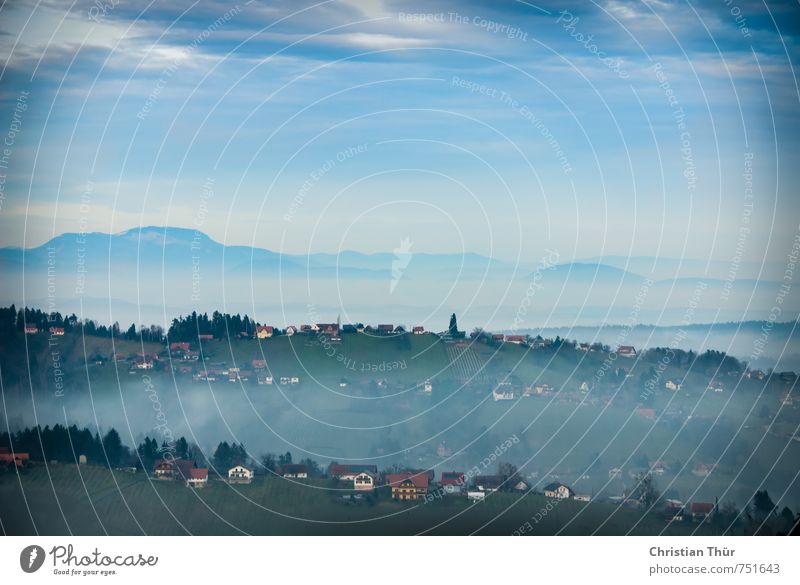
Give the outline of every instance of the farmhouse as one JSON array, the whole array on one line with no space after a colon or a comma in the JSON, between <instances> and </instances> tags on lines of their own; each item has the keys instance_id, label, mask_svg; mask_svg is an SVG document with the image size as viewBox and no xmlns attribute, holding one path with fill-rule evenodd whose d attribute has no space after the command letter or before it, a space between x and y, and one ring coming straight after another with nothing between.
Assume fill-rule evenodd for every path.
<instances>
[{"instance_id":1,"label":"farmhouse","mask_svg":"<svg viewBox=\"0 0 800 585\"><path fill-rule=\"evenodd\" d=\"M376 476L371 473L366 471L362 471L353 478L353 489L357 491L370 491L374 490L375 484Z\"/></svg>"},{"instance_id":2,"label":"farmhouse","mask_svg":"<svg viewBox=\"0 0 800 585\"><path fill-rule=\"evenodd\" d=\"M377 328L379 333L386 334L391 334L394 330L394 328L392 324L379 324Z\"/></svg>"},{"instance_id":3,"label":"farmhouse","mask_svg":"<svg viewBox=\"0 0 800 585\"><path fill-rule=\"evenodd\" d=\"M304 464L288 464L280 466L280 475L285 478L296 479L304 479L308 478L308 466Z\"/></svg>"},{"instance_id":4,"label":"farmhouse","mask_svg":"<svg viewBox=\"0 0 800 585\"><path fill-rule=\"evenodd\" d=\"M50 335L57 336L62 336L66 333L63 327L50 327L49 330Z\"/></svg>"},{"instance_id":5,"label":"farmhouse","mask_svg":"<svg viewBox=\"0 0 800 585\"><path fill-rule=\"evenodd\" d=\"M206 486L208 482L208 468L193 468L189 470L189 474L186 480L187 487L197 488L201 488Z\"/></svg>"},{"instance_id":6,"label":"farmhouse","mask_svg":"<svg viewBox=\"0 0 800 585\"><path fill-rule=\"evenodd\" d=\"M293 326L290 325L285 328L285 335L287 336L291 336L297 333L297 328Z\"/></svg>"},{"instance_id":7,"label":"farmhouse","mask_svg":"<svg viewBox=\"0 0 800 585\"><path fill-rule=\"evenodd\" d=\"M6 448L0 454L0 465L10 467L15 467L19 468L24 466L30 459L29 453L25 452L10 453Z\"/></svg>"},{"instance_id":8,"label":"farmhouse","mask_svg":"<svg viewBox=\"0 0 800 585\"><path fill-rule=\"evenodd\" d=\"M264 359L254 359L250 361L253 368L255 370L265 369L267 366L267 361Z\"/></svg>"},{"instance_id":9,"label":"farmhouse","mask_svg":"<svg viewBox=\"0 0 800 585\"><path fill-rule=\"evenodd\" d=\"M476 476L474 486L478 491L489 493L497 491L500 489L505 480L504 476L498 475L485 475L481 476Z\"/></svg>"},{"instance_id":10,"label":"farmhouse","mask_svg":"<svg viewBox=\"0 0 800 585\"><path fill-rule=\"evenodd\" d=\"M190 476L190 472L194 467L194 462L187 460L167 460L163 459L156 461L154 468L154 475L156 479L165 480L176 480L185 479Z\"/></svg>"},{"instance_id":11,"label":"farmhouse","mask_svg":"<svg viewBox=\"0 0 800 585\"><path fill-rule=\"evenodd\" d=\"M26 325L24 328L24 332L27 334L36 334L40 331L36 325Z\"/></svg>"},{"instance_id":12,"label":"farmhouse","mask_svg":"<svg viewBox=\"0 0 800 585\"><path fill-rule=\"evenodd\" d=\"M512 386L510 382L501 382L493 389L492 394L494 401L509 400L514 400L514 392Z\"/></svg>"},{"instance_id":13,"label":"farmhouse","mask_svg":"<svg viewBox=\"0 0 800 585\"><path fill-rule=\"evenodd\" d=\"M254 476L254 471L242 465L236 465L228 470L228 483L235 483L250 484Z\"/></svg>"},{"instance_id":14,"label":"farmhouse","mask_svg":"<svg viewBox=\"0 0 800 585\"><path fill-rule=\"evenodd\" d=\"M635 358L637 354L636 349L632 346L624 345L620 345L617 350L617 355L621 357L631 358Z\"/></svg>"},{"instance_id":15,"label":"farmhouse","mask_svg":"<svg viewBox=\"0 0 800 585\"><path fill-rule=\"evenodd\" d=\"M386 482L391 488L392 499L401 500L415 500L426 497L429 485L429 475L425 472L413 473L415 472L403 472L405 473L392 474L386 475Z\"/></svg>"},{"instance_id":16,"label":"farmhouse","mask_svg":"<svg viewBox=\"0 0 800 585\"><path fill-rule=\"evenodd\" d=\"M682 385L682 384L675 382L672 380L668 380L665 384L665 388L672 391L676 391L681 389Z\"/></svg>"},{"instance_id":17,"label":"farmhouse","mask_svg":"<svg viewBox=\"0 0 800 585\"><path fill-rule=\"evenodd\" d=\"M340 334L339 325L335 323L330 324L317 324L318 331L322 334L327 336L334 340L338 339Z\"/></svg>"},{"instance_id":18,"label":"farmhouse","mask_svg":"<svg viewBox=\"0 0 800 585\"><path fill-rule=\"evenodd\" d=\"M423 326L414 326L412 330L412 333L416 335L420 335L424 333L425 331Z\"/></svg>"},{"instance_id":19,"label":"farmhouse","mask_svg":"<svg viewBox=\"0 0 800 585\"><path fill-rule=\"evenodd\" d=\"M554 482L546 485L543 492L546 498L547 497L558 499L568 499L574 497L575 493L570 487L558 482Z\"/></svg>"},{"instance_id":20,"label":"farmhouse","mask_svg":"<svg viewBox=\"0 0 800 585\"><path fill-rule=\"evenodd\" d=\"M213 339L213 335L211 334L199 334L197 338L201 341L212 341Z\"/></svg>"},{"instance_id":21,"label":"farmhouse","mask_svg":"<svg viewBox=\"0 0 800 585\"><path fill-rule=\"evenodd\" d=\"M506 342L520 345L526 343L526 335L508 335L505 339Z\"/></svg>"},{"instance_id":22,"label":"farmhouse","mask_svg":"<svg viewBox=\"0 0 800 585\"><path fill-rule=\"evenodd\" d=\"M274 328L271 326L266 326L258 325L256 328L256 339L264 339L272 337L274 333Z\"/></svg>"},{"instance_id":23,"label":"farmhouse","mask_svg":"<svg viewBox=\"0 0 800 585\"><path fill-rule=\"evenodd\" d=\"M697 502L693 502L690 506L690 512L693 520L700 522L711 516L714 512L715 506L713 503Z\"/></svg>"},{"instance_id":24,"label":"farmhouse","mask_svg":"<svg viewBox=\"0 0 800 585\"><path fill-rule=\"evenodd\" d=\"M331 478L343 481L353 481L357 475L363 472L367 472L373 476L377 476L377 465L371 464L360 464L350 465L334 463L331 463L328 470L328 476Z\"/></svg>"},{"instance_id":25,"label":"farmhouse","mask_svg":"<svg viewBox=\"0 0 800 585\"><path fill-rule=\"evenodd\" d=\"M448 494L455 495L459 495L463 493L465 486L465 476L464 472L453 471L449 472L442 472L441 480L440 482L443 490Z\"/></svg>"}]
</instances>

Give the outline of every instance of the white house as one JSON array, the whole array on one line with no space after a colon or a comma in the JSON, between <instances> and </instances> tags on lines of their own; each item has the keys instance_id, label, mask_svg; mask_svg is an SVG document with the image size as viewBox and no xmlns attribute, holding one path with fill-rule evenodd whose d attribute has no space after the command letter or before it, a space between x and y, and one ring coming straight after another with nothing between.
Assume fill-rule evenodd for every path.
<instances>
[{"instance_id":1,"label":"white house","mask_svg":"<svg viewBox=\"0 0 800 585\"><path fill-rule=\"evenodd\" d=\"M669 390L676 391L681 389L682 385L682 384L674 382L673 380L668 380L665 384L665 388Z\"/></svg>"},{"instance_id":2,"label":"white house","mask_svg":"<svg viewBox=\"0 0 800 585\"><path fill-rule=\"evenodd\" d=\"M588 502L592 499L590 495L581 494L577 494L575 495L574 495L573 499L577 501Z\"/></svg>"},{"instance_id":3,"label":"white house","mask_svg":"<svg viewBox=\"0 0 800 585\"><path fill-rule=\"evenodd\" d=\"M353 479L353 486L354 490L359 491L372 491L375 486L375 478L372 474L365 471L362 471L356 475Z\"/></svg>"},{"instance_id":4,"label":"white house","mask_svg":"<svg viewBox=\"0 0 800 585\"><path fill-rule=\"evenodd\" d=\"M254 471L242 465L238 465L228 470L228 479L229 483L250 483L254 476Z\"/></svg>"},{"instance_id":5,"label":"white house","mask_svg":"<svg viewBox=\"0 0 800 585\"><path fill-rule=\"evenodd\" d=\"M554 482L547 485L544 489L544 496L557 499L569 499L575 495L571 488L561 483Z\"/></svg>"},{"instance_id":6,"label":"white house","mask_svg":"<svg viewBox=\"0 0 800 585\"><path fill-rule=\"evenodd\" d=\"M476 502L484 500L486 495L486 492L475 490L471 490L467 492L468 501Z\"/></svg>"},{"instance_id":7,"label":"white house","mask_svg":"<svg viewBox=\"0 0 800 585\"><path fill-rule=\"evenodd\" d=\"M513 388L509 382L501 382L493 389L492 393L494 401L509 400L514 400L514 395Z\"/></svg>"},{"instance_id":8,"label":"white house","mask_svg":"<svg viewBox=\"0 0 800 585\"><path fill-rule=\"evenodd\" d=\"M256 337L259 339L264 339L272 337L274 333L274 328L271 326L265 326L259 325L256 329Z\"/></svg>"},{"instance_id":9,"label":"white house","mask_svg":"<svg viewBox=\"0 0 800 585\"><path fill-rule=\"evenodd\" d=\"M186 482L187 487L199 488L206 487L208 480L208 468L190 468Z\"/></svg>"},{"instance_id":10,"label":"white house","mask_svg":"<svg viewBox=\"0 0 800 585\"><path fill-rule=\"evenodd\" d=\"M423 392L427 394L431 394L433 389L433 388L432 384L430 380L426 380L423 386Z\"/></svg>"}]
</instances>

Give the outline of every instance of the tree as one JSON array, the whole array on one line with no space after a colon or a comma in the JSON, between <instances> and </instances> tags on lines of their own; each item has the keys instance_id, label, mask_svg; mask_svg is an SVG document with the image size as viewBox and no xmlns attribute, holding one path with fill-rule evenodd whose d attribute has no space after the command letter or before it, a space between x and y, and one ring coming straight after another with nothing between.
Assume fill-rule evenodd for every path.
<instances>
[{"instance_id":1,"label":"tree","mask_svg":"<svg viewBox=\"0 0 800 585\"><path fill-rule=\"evenodd\" d=\"M448 330L451 337L458 337L458 332L457 319L455 313L453 313L450 318L450 321Z\"/></svg>"},{"instance_id":2,"label":"tree","mask_svg":"<svg viewBox=\"0 0 800 585\"><path fill-rule=\"evenodd\" d=\"M122 444L121 439L117 431L112 428L108 432L103 439L102 443L107 461L110 466L119 466L126 457L127 453L126 454L127 449Z\"/></svg>"},{"instance_id":3,"label":"tree","mask_svg":"<svg viewBox=\"0 0 800 585\"><path fill-rule=\"evenodd\" d=\"M659 499L660 495L655 486L653 476L648 472L637 474L636 479L637 483L632 493L632 499L638 499L644 507L649 508Z\"/></svg>"},{"instance_id":4,"label":"tree","mask_svg":"<svg viewBox=\"0 0 800 585\"><path fill-rule=\"evenodd\" d=\"M275 455L271 453L267 453L261 457L261 464L265 470L272 472L276 471L277 464Z\"/></svg>"},{"instance_id":5,"label":"tree","mask_svg":"<svg viewBox=\"0 0 800 585\"><path fill-rule=\"evenodd\" d=\"M278 460L278 464L282 466L287 465L292 463L292 457L291 453L287 451L284 455L279 455Z\"/></svg>"},{"instance_id":6,"label":"tree","mask_svg":"<svg viewBox=\"0 0 800 585\"><path fill-rule=\"evenodd\" d=\"M763 520L773 513L776 507L774 503L769 495L767 490L762 490L756 492L753 498L752 503L754 512L757 518Z\"/></svg>"},{"instance_id":7,"label":"tree","mask_svg":"<svg viewBox=\"0 0 800 585\"><path fill-rule=\"evenodd\" d=\"M184 437L180 437L175 445L175 457L178 459L185 459L188 457L188 453L189 449L187 441Z\"/></svg>"},{"instance_id":8,"label":"tree","mask_svg":"<svg viewBox=\"0 0 800 585\"><path fill-rule=\"evenodd\" d=\"M517 466L511 463L501 462L498 466L498 474L504 478L504 486L506 490L512 490L514 487L520 480Z\"/></svg>"}]
</instances>

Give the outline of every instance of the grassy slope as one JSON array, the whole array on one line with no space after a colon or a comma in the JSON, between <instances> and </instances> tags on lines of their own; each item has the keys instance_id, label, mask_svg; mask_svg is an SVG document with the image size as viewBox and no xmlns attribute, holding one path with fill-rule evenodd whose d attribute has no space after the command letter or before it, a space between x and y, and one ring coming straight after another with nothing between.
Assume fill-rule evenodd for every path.
<instances>
[{"instance_id":1,"label":"grassy slope","mask_svg":"<svg viewBox=\"0 0 800 585\"><path fill-rule=\"evenodd\" d=\"M325 479L297 484L275 478L259 478L250 486L230 486L220 481L211 481L206 489L192 490L174 482L149 482L143 474L113 473L100 466L50 465L49 471L42 466L26 470L18 477L11 473L0 475L0 496L3 528L7 534L145 534L158 535L181 534L414 534L429 530L433 534L510 534L547 505L545 497L534 495L497 494L472 508L465 498L451 498L413 506L381 498L376 505L340 503L335 491L314 488L332 487ZM560 503L541 521L533 526L533 534L553 534L580 512L564 534L625 534L640 518L640 513L603 504L565 501ZM664 527L663 521L656 517L644 519L634 531L637 535L659 533ZM671 525L666 534L691 532L695 525ZM506 507L521 497L521 502L504 514Z\"/></svg>"}]
</instances>

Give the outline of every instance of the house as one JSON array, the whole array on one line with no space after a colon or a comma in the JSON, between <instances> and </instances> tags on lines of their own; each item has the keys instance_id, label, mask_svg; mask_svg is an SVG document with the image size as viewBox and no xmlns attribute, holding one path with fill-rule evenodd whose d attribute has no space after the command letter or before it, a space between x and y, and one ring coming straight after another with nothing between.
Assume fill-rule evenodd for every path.
<instances>
[{"instance_id":1,"label":"house","mask_svg":"<svg viewBox=\"0 0 800 585\"><path fill-rule=\"evenodd\" d=\"M268 326L258 325L256 328L256 339L264 339L272 337L274 333L274 326Z\"/></svg>"},{"instance_id":2,"label":"house","mask_svg":"<svg viewBox=\"0 0 800 585\"><path fill-rule=\"evenodd\" d=\"M486 492L481 491L477 490L469 490L467 493L468 500L472 502L477 502L481 501L485 498Z\"/></svg>"},{"instance_id":3,"label":"house","mask_svg":"<svg viewBox=\"0 0 800 585\"><path fill-rule=\"evenodd\" d=\"M635 358L637 354L635 348L632 346L620 345L617 350L617 355L621 357L631 358Z\"/></svg>"},{"instance_id":4,"label":"house","mask_svg":"<svg viewBox=\"0 0 800 585\"><path fill-rule=\"evenodd\" d=\"M659 476L664 474L670 467L664 462L660 460L656 460L658 461L653 461L649 462L650 472L654 474Z\"/></svg>"},{"instance_id":5,"label":"house","mask_svg":"<svg viewBox=\"0 0 800 585\"><path fill-rule=\"evenodd\" d=\"M711 380L708 384L706 391L712 391L720 393L724 391L724 385L719 381L715 380Z\"/></svg>"},{"instance_id":6,"label":"house","mask_svg":"<svg viewBox=\"0 0 800 585\"><path fill-rule=\"evenodd\" d=\"M193 468L189 470L188 476L186 479L186 487L201 488L206 486L208 482L208 468Z\"/></svg>"},{"instance_id":7,"label":"house","mask_svg":"<svg viewBox=\"0 0 800 585\"><path fill-rule=\"evenodd\" d=\"M285 335L287 336L291 336L297 333L297 328L294 326L289 325L285 329Z\"/></svg>"},{"instance_id":8,"label":"house","mask_svg":"<svg viewBox=\"0 0 800 585\"><path fill-rule=\"evenodd\" d=\"M271 375L261 374L257 374L257 383L260 385L269 385L273 384L273 378Z\"/></svg>"},{"instance_id":9,"label":"house","mask_svg":"<svg viewBox=\"0 0 800 585\"><path fill-rule=\"evenodd\" d=\"M589 502L591 501L591 497L590 495L582 494L575 494L573 497L574 501Z\"/></svg>"},{"instance_id":10,"label":"house","mask_svg":"<svg viewBox=\"0 0 800 585\"><path fill-rule=\"evenodd\" d=\"M425 331L423 326L414 326L412 329L412 333L416 335L420 335L424 333Z\"/></svg>"},{"instance_id":11,"label":"house","mask_svg":"<svg viewBox=\"0 0 800 585\"><path fill-rule=\"evenodd\" d=\"M328 470L328 477L344 481L353 481L357 475L363 472L369 472L373 477L377 476L377 466L373 464L361 464L349 465L345 464L331 463Z\"/></svg>"},{"instance_id":12,"label":"house","mask_svg":"<svg viewBox=\"0 0 800 585\"><path fill-rule=\"evenodd\" d=\"M155 462L154 469L154 478L162 480L170 480L185 479L189 477L191 469L194 469L194 462L187 460L167 460L163 459Z\"/></svg>"},{"instance_id":13,"label":"house","mask_svg":"<svg viewBox=\"0 0 800 585\"><path fill-rule=\"evenodd\" d=\"M135 358L133 367L136 369L153 369L154 365L153 358L147 354L143 356L139 356Z\"/></svg>"},{"instance_id":14,"label":"house","mask_svg":"<svg viewBox=\"0 0 800 585\"><path fill-rule=\"evenodd\" d=\"M24 466L30 459L29 453L25 452L21 452L11 453L4 449L0 454L0 465L19 468Z\"/></svg>"},{"instance_id":15,"label":"house","mask_svg":"<svg viewBox=\"0 0 800 585\"><path fill-rule=\"evenodd\" d=\"M211 334L199 334L197 338L201 341L209 341L213 340L213 335Z\"/></svg>"},{"instance_id":16,"label":"house","mask_svg":"<svg viewBox=\"0 0 800 585\"><path fill-rule=\"evenodd\" d=\"M634 412L637 415L647 419L651 419L655 418L655 412L653 408L643 407L637 407Z\"/></svg>"},{"instance_id":17,"label":"house","mask_svg":"<svg viewBox=\"0 0 800 585\"><path fill-rule=\"evenodd\" d=\"M423 393L428 394L432 394L433 387L431 382L430 380L426 380L423 385Z\"/></svg>"},{"instance_id":18,"label":"house","mask_svg":"<svg viewBox=\"0 0 800 585\"><path fill-rule=\"evenodd\" d=\"M574 497L575 493L569 486L558 482L554 482L546 485L543 492L545 497L560 499L568 499Z\"/></svg>"},{"instance_id":19,"label":"house","mask_svg":"<svg viewBox=\"0 0 800 585\"><path fill-rule=\"evenodd\" d=\"M348 382L346 378L341 378L339 383L339 387L341 388L345 388L348 386Z\"/></svg>"},{"instance_id":20,"label":"house","mask_svg":"<svg viewBox=\"0 0 800 585\"><path fill-rule=\"evenodd\" d=\"M392 499L401 500L415 500L424 498L427 493L429 486L429 474L425 472L405 472L394 474L387 474L386 479L387 485L391 486L391 491Z\"/></svg>"},{"instance_id":21,"label":"house","mask_svg":"<svg viewBox=\"0 0 800 585\"><path fill-rule=\"evenodd\" d=\"M586 343L580 343L577 348L579 351L588 352L589 352L591 348L590 344Z\"/></svg>"},{"instance_id":22,"label":"house","mask_svg":"<svg viewBox=\"0 0 800 585\"><path fill-rule=\"evenodd\" d=\"M384 334L391 334L394 330L394 326L391 324L379 324L377 328L378 332Z\"/></svg>"},{"instance_id":23,"label":"house","mask_svg":"<svg viewBox=\"0 0 800 585\"><path fill-rule=\"evenodd\" d=\"M280 467L280 475L285 478L296 479L308 479L308 466L303 464L287 464Z\"/></svg>"},{"instance_id":24,"label":"house","mask_svg":"<svg viewBox=\"0 0 800 585\"><path fill-rule=\"evenodd\" d=\"M464 472L453 471L449 472L442 472L440 483L444 492L451 495L459 495L464 492L465 484L465 476Z\"/></svg>"},{"instance_id":25,"label":"house","mask_svg":"<svg viewBox=\"0 0 800 585\"><path fill-rule=\"evenodd\" d=\"M370 491L374 490L376 478L376 476L367 471L360 471L353 479L353 489L357 491Z\"/></svg>"},{"instance_id":26,"label":"house","mask_svg":"<svg viewBox=\"0 0 800 585\"><path fill-rule=\"evenodd\" d=\"M50 327L49 330L50 335L57 336L62 336L66 333L63 327Z\"/></svg>"},{"instance_id":27,"label":"house","mask_svg":"<svg viewBox=\"0 0 800 585\"><path fill-rule=\"evenodd\" d=\"M526 492L529 490L529 486L525 481L521 480L520 479L513 487L514 491Z\"/></svg>"},{"instance_id":28,"label":"house","mask_svg":"<svg viewBox=\"0 0 800 585\"><path fill-rule=\"evenodd\" d=\"M228 470L228 483L237 483L248 484L252 482L254 475L254 471L242 465L236 465Z\"/></svg>"},{"instance_id":29,"label":"house","mask_svg":"<svg viewBox=\"0 0 800 585\"><path fill-rule=\"evenodd\" d=\"M526 343L527 339L525 335L509 335L505 337L505 341L511 343L520 345Z\"/></svg>"},{"instance_id":30,"label":"house","mask_svg":"<svg viewBox=\"0 0 800 585\"><path fill-rule=\"evenodd\" d=\"M169 350L171 354L178 355L182 355L190 350L190 344L187 342L172 342L169 346Z\"/></svg>"},{"instance_id":31,"label":"house","mask_svg":"<svg viewBox=\"0 0 800 585\"><path fill-rule=\"evenodd\" d=\"M579 391L584 392L588 392L590 388L588 383L585 381L583 381L579 386Z\"/></svg>"},{"instance_id":32,"label":"house","mask_svg":"<svg viewBox=\"0 0 800 585\"><path fill-rule=\"evenodd\" d=\"M251 360L251 365L255 370L264 369L267 367L267 361L264 359L255 359Z\"/></svg>"},{"instance_id":33,"label":"house","mask_svg":"<svg viewBox=\"0 0 800 585\"><path fill-rule=\"evenodd\" d=\"M690 510L691 516L694 521L701 522L712 515L714 513L715 507L714 503L694 502L690 506Z\"/></svg>"},{"instance_id":34,"label":"house","mask_svg":"<svg viewBox=\"0 0 800 585\"><path fill-rule=\"evenodd\" d=\"M39 331L38 327L35 325L25 325L24 330L25 334L37 334Z\"/></svg>"},{"instance_id":35,"label":"house","mask_svg":"<svg viewBox=\"0 0 800 585\"><path fill-rule=\"evenodd\" d=\"M339 325L335 323L330 324L317 324L317 330L320 333L329 337L332 339L338 339L340 334Z\"/></svg>"},{"instance_id":36,"label":"house","mask_svg":"<svg viewBox=\"0 0 800 585\"><path fill-rule=\"evenodd\" d=\"M697 463L693 468L692 472L695 476L702 477L706 477L714 471L716 464Z\"/></svg>"},{"instance_id":37,"label":"house","mask_svg":"<svg viewBox=\"0 0 800 585\"><path fill-rule=\"evenodd\" d=\"M502 334L492 334L491 338L493 342L498 342L502 343L506 337Z\"/></svg>"},{"instance_id":38,"label":"house","mask_svg":"<svg viewBox=\"0 0 800 585\"><path fill-rule=\"evenodd\" d=\"M443 442L438 445L436 450L437 456L442 458L452 456L452 449L448 448Z\"/></svg>"},{"instance_id":39,"label":"house","mask_svg":"<svg viewBox=\"0 0 800 585\"><path fill-rule=\"evenodd\" d=\"M492 390L492 394L494 401L509 400L514 400L514 392L512 386L510 382L501 382Z\"/></svg>"},{"instance_id":40,"label":"house","mask_svg":"<svg viewBox=\"0 0 800 585\"><path fill-rule=\"evenodd\" d=\"M676 391L681 389L682 385L681 383L677 383L672 380L668 380L665 384L665 388L672 391Z\"/></svg>"},{"instance_id":41,"label":"house","mask_svg":"<svg viewBox=\"0 0 800 585\"><path fill-rule=\"evenodd\" d=\"M500 475L480 475L475 477L474 488L482 492L491 493L499 490L505 481L504 477Z\"/></svg>"}]
</instances>

